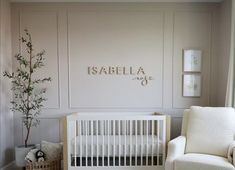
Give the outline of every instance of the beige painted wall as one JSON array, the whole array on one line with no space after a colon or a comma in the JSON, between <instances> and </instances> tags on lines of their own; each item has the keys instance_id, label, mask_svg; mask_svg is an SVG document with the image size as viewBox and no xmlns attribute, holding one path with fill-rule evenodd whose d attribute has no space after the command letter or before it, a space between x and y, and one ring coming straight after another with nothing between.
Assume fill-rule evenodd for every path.
<instances>
[{"instance_id":1,"label":"beige painted wall","mask_svg":"<svg viewBox=\"0 0 235 170\"><path fill-rule=\"evenodd\" d=\"M11 38L10 15L10 3L6 0L1 0L0 3L0 168L12 161L14 160L13 152L14 148L14 134L13 119L13 115L9 109L9 102L11 98L10 85L9 81L2 77L4 69L9 71L12 69L11 56L12 56L11 51Z\"/></svg>"},{"instance_id":2,"label":"beige painted wall","mask_svg":"<svg viewBox=\"0 0 235 170\"><path fill-rule=\"evenodd\" d=\"M47 67L39 74L53 77L53 81L49 86L48 100L41 116L42 120L39 128L33 130L33 134L30 139L33 144L42 140L58 141L62 138L60 117L71 112L87 111L156 111L172 115L172 137L177 136L180 132L182 111L192 105L216 105L217 101L217 66L218 32L220 5L207 3L182 3L178 4L172 3L168 4L162 3L128 3L124 4L120 3L112 4L113 3L69 4L62 3L58 4L49 3L33 4L20 3L12 5L12 22L13 44L14 54L19 51L18 37L26 26L31 32L37 49L45 49L47 53ZM203 53L202 82L202 96L198 98L188 98L182 97L182 51L189 48L201 49ZM153 75L154 79L147 87L142 87L138 81L133 81L131 76L89 76L86 69L90 66L142 66L148 74ZM19 115L15 114L15 144L21 144L24 135Z\"/></svg>"}]
</instances>

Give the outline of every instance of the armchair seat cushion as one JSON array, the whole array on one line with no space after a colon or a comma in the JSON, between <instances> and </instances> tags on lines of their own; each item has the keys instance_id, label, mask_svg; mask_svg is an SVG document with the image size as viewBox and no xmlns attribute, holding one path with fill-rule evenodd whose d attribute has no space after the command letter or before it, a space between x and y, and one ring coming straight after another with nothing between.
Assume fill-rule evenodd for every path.
<instances>
[{"instance_id":1,"label":"armchair seat cushion","mask_svg":"<svg viewBox=\"0 0 235 170\"><path fill-rule=\"evenodd\" d=\"M234 166L230 163L228 162L227 158L222 157L218 156L203 154L198 154L191 153L178 157L176 160L175 158L174 166L174 170L235 170Z\"/></svg>"}]
</instances>

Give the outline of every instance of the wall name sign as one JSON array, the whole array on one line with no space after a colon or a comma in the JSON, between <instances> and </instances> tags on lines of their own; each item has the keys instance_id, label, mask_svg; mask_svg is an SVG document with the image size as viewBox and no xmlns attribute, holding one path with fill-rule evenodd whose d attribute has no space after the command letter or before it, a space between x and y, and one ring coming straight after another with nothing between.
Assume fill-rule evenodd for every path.
<instances>
[{"instance_id":1,"label":"wall name sign","mask_svg":"<svg viewBox=\"0 0 235 170\"><path fill-rule=\"evenodd\" d=\"M141 85L144 86L148 85L149 81L153 80L153 77L146 74L146 73L143 67L137 67L129 66L131 67L119 66L100 66L102 67L96 66L88 66L88 75L98 76L99 75L105 75L122 76L133 76L132 80L136 80L140 81Z\"/></svg>"}]
</instances>

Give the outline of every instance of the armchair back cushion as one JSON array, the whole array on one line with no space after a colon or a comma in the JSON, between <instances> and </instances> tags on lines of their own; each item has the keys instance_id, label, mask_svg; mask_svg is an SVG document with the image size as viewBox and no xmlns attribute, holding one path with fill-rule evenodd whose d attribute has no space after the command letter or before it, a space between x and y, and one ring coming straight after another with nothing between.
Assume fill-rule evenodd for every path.
<instances>
[{"instance_id":1,"label":"armchair back cushion","mask_svg":"<svg viewBox=\"0 0 235 170\"><path fill-rule=\"evenodd\" d=\"M221 156L226 157L227 155L229 145L233 141L234 137L235 121L235 113L233 108L220 108L204 107L192 106L190 109L190 114L188 114L188 121L186 134L187 140L186 149L186 153L196 153L209 154Z\"/></svg>"}]
</instances>

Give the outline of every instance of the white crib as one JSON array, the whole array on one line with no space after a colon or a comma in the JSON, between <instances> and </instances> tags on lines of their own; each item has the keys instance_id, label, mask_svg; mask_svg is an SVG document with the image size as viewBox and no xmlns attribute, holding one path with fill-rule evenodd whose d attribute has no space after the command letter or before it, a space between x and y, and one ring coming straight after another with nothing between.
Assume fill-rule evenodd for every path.
<instances>
[{"instance_id":1,"label":"white crib","mask_svg":"<svg viewBox=\"0 0 235 170\"><path fill-rule=\"evenodd\" d=\"M156 114L141 114L105 113L85 114L77 113L65 117L64 142L64 170L72 170L94 168L98 168L105 169L103 168L128 169L164 169L165 156L166 150L166 144L169 138L170 127L168 123L170 118L168 116Z\"/></svg>"}]
</instances>

